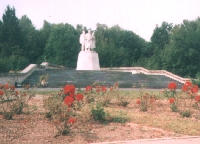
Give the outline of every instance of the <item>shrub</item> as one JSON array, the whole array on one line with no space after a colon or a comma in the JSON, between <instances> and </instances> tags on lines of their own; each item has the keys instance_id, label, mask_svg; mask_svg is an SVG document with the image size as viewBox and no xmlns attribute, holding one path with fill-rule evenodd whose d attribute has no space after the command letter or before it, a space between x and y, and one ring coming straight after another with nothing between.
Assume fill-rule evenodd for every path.
<instances>
[{"instance_id":1,"label":"shrub","mask_svg":"<svg viewBox=\"0 0 200 144\"><path fill-rule=\"evenodd\" d=\"M106 119L106 114L103 108L99 106L96 106L96 109L92 108L91 111L91 116L92 116L94 120L99 121L101 123L106 123L107 122Z\"/></svg>"},{"instance_id":2,"label":"shrub","mask_svg":"<svg viewBox=\"0 0 200 144\"><path fill-rule=\"evenodd\" d=\"M23 92L15 91L15 86L8 84L6 84L1 86L2 90L0 90L0 103L2 107L3 111L3 117L8 120L12 119L15 113L16 114L21 114L22 111L24 107L25 103L29 102L28 101L34 94L29 91L25 90L25 92Z\"/></svg>"},{"instance_id":3,"label":"shrub","mask_svg":"<svg viewBox=\"0 0 200 144\"><path fill-rule=\"evenodd\" d=\"M125 99L125 94L121 96L118 94L117 100L116 104L117 102L117 105L126 107L130 102L126 97Z\"/></svg>"},{"instance_id":4,"label":"shrub","mask_svg":"<svg viewBox=\"0 0 200 144\"><path fill-rule=\"evenodd\" d=\"M190 117L191 116L191 112L188 110L183 110L185 111L181 111L180 114L182 117Z\"/></svg>"},{"instance_id":5,"label":"shrub","mask_svg":"<svg viewBox=\"0 0 200 144\"><path fill-rule=\"evenodd\" d=\"M112 122L124 123L128 120L126 118L119 116L114 116L116 117L112 117Z\"/></svg>"},{"instance_id":6,"label":"shrub","mask_svg":"<svg viewBox=\"0 0 200 144\"><path fill-rule=\"evenodd\" d=\"M198 103L199 102L196 102L191 106L195 109L200 110Z\"/></svg>"},{"instance_id":7,"label":"shrub","mask_svg":"<svg viewBox=\"0 0 200 144\"><path fill-rule=\"evenodd\" d=\"M109 87L108 85L106 86L103 85L102 87L101 85L97 83L93 84L95 88L93 92L97 95L96 96L101 104L103 105L101 106L109 106L107 105L111 104L112 99L116 96L119 96L118 87L119 86L117 82L116 83Z\"/></svg>"},{"instance_id":8,"label":"shrub","mask_svg":"<svg viewBox=\"0 0 200 144\"><path fill-rule=\"evenodd\" d=\"M140 97L141 98L137 100L136 103L137 104L141 105L140 106L140 110L144 112L148 110L149 105L153 103L155 100L155 96L153 96L147 93L146 93Z\"/></svg>"},{"instance_id":9,"label":"shrub","mask_svg":"<svg viewBox=\"0 0 200 144\"><path fill-rule=\"evenodd\" d=\"M119 106L124 106L125 107L131 102L125 99L126 98L122 98L120 99L119 99L117 103Z\"/></svg>"},{"instance_id":10,"label":"shrub","mask_svg":"<svg viewBox=\"0 0 200 144\"><path fill-rule=\"evenodd\" d=\"M48 110L46 114L46 116L56 127L58 131L57 135L56 136L69 134L72 128L73 128L73 124L77 121L77 118L79 115L78 111L87 103L88 103L88 99L91 99L89 92L90 93L88 90L85 95L80 89L79 89L76 94L76 89L74 85L66 85L59 93L55 94L50 97L46 99L44 99L44 107Z\"/></svg>"},{"instance_id":11,"label":"shrub","mask_svg":"<svg viewBox=\"0 0 200 144\"><path fill-rule=\"evenodd\" d=\"M113 116L109 119L112 119L110 120L111 122L124 123L128 121L130 119L126 116L128 115L122 112L120 112L119 115L115 116Z\"/></svg>"},{"instance_id":12,"label":"shrub","mask_svg":"<svg viewBox=\"0 0 200 144\"><path fill-rule=\"evenodd\" d=\"M172 103L170 107L173 113L174 112L178 112L178 108L176 104L174 103Z\"/></svg>"},{"instance_id":13,"label":"shrub","mask_svg":"<svg viewBox=\"0 0 200 144\"><path fill-rule=\"evenodd\" d=\"M110 94L106 94L103 96L99 98L101 99L99 99L102 104L102 106L108 106L108 103L109 105L112 99L112 96Z\"/></svg>"},{"instance_id":14,"label":"shrub","mask_svg":"<svg viewBox=\"0 0 200 144\"><path fill-rule=\"evenodd\" d=\"M144 112L147 111L148 107L147 109L147 103L144 99L142 102L141 100L140 106L140 110Z\"/></svg>"}]
</instances>

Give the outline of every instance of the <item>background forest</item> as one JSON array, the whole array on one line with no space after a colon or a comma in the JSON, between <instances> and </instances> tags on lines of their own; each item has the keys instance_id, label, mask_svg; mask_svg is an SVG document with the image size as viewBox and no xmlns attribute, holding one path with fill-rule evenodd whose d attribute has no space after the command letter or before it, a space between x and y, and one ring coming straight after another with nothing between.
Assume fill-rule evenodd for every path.
<instances>
[{"instance_id":1,"label":"background forest","mask_svg":"<svg viewBox=\"0 0 200 144\"><path fill-rule=\"evenodd\" d=\"M191 21L185 20L179 25L174 25L171 23L163 22L161 26L156 26L149 42L146 41L138 35L131 31L125 30L116 25L110 28L104 24L97 24L95 33L96 39L96 50L99 54L100 64L101 67L127 67L140 66L152 70L154 69L159 70L164 69L180 76L194 78L200 76L200 67L199 63L200 59L200 19L199 17L195 20ZM78 54L81 49L81 45L79 43L79 37L83 29L88 30L80 24L78 24L75 29L71 24L53 24L44 20L43 27L37 31L29 18L25 15L18 19L15 14L15 8L10 8L8 5L0 21L0 73L8 72L11 70L16 71L21 70L31 63L39 64L44 61L56 64L63 65L67 67L76 68Z\"/></svg>"}]
</instances>

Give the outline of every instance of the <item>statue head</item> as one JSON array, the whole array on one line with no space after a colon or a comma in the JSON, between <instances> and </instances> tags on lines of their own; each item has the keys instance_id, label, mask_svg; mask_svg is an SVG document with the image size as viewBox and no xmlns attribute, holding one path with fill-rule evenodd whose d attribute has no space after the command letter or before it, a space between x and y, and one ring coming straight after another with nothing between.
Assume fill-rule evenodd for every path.
<instances>
[{"instance_id":1,"label":"statue head","mask_svg":"<svg viewBox=\"0 0 200 144\"><path fill-rule=\"evenodd\" d=\"M92 30L88 29L88 33L91 33L91 31Z\"/></svg>"}]
</instances>

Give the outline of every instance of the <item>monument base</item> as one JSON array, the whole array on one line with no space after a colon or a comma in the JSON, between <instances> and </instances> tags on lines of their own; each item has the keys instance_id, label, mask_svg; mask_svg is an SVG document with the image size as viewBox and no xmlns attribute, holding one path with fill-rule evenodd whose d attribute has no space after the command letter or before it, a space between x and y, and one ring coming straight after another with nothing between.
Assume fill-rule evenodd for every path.
<instances>
[{"instance_id":1,"label":"monument base","mask_svg":"<svg viewBox=\"0 0 200 144\"><path fill-rule=\"evenodd\" d=\"M78 57L77 66L76 70L100 70L99 60L98 55L99 54L94 51L80 51Z\"/></svg>"}]
</instances>

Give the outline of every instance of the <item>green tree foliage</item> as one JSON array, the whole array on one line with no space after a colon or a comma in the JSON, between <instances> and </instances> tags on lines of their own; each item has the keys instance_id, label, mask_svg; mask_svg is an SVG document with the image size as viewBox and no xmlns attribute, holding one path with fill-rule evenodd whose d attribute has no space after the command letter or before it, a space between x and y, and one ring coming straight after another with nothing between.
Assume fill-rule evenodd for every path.
<instances>
[{"instance_id":1,"label":"green tree foliage","mask_svg":"<svg viewBox=\"0 0 200 144\"><path fill-rule=\"evenodd\" d=\"M166 22L165 23L164 21L160 27L156 26L156 28L155 28L152 36L151 37L151 41L154 46L154 47L158 47L159 49L163 49L165 46L166 45L169 43L170 37L170 32L173 27L173 26L170 22L170 24Z\"/></svg>"},{"instance_id":2,"label":"green tree foliage","mask_svg":"<svg viewBox=\"0 0 200 144\"><path fill-rule=\"evenodd\" d=\"M22 46L21 48L22 40L22 35L21 30L19 25L19 21L15 14L15 9L8 6L2 18L3 20L1 31L1 35L0 38L3 44L1 50L1 54L5 57L7 57L11 55L20 56L23 51Z\"/></svg>"},{"instance_id":3,"label":"green tree foliage","mask_svg":"<svg viewBox=\"0 0 200 144\"><path fill-rule=\"evenodd\" d=\"M45 20L44 21L42 29L41 28L38 32L38 29L36 33L37 37L37 44L38 48L40 51L39 57L36 62L36 63L40 63L44 61L48 61L47 60L44 54L44 50L48 39L51 33L51 30L54 24L52 24L48 22Z\"/></svg>"},{"instance_id":4,"label":"green tree foliage","mask_svg":"<svg viewBox=\"0 0 200 144\"><path fill-rule=\"evenodd\" d=\"M79 44L79 37L77 32L74 27L68 24L56 24L58 25L54 25L51 31L50 37L48 39L45 49L45 54L44 54L48 62L56 64L64 65L64 66L76 68L77 57L80 45Z\"/></svg>"},{"instance_id":5,"label":"green tree foliage","mask_svg":"<svg viewBox=\"0 0 200 144\"><path fill-rule=\"evenodd\" d=\"M0 57L4 57L2 55L3 47L3 43L2 39L3 35L2 34L2 29L3 23L0 19Z\"/></svg>"},{"instance_id":6,"label":"green tree foliage","mask_svg":"<svg viewBox=\"0 0 200 144\"><path fill-rule=\"evenodd\" d=\"M99 54L100 60L100 65L103 67L110 67L129 66L134 66L140 58L142 49L146 46L146 42L141 38L134 33L133 32L124 30L117 25L110 28L109 28L104 24L99 24L98 22L97 26L96 37L97 41L96 44L97 50Z\"/></svg>"},{"instance_id":7,"label":"green tree foliage","mask_svg":"<svg viewBox=\"0 0 200 144\"><path fill-rule=\"evenodd\" d=\"M171 23L163 22L161 26L156 26L156 28L155 28L152 36L151 37L151 42L146 45L146 47L143 52L144 56L146 57L141 60L145 60L144 67L148 68L149 69L158 69L156 70L162 69L162 62L163 56L162 58L163 49L169 44L170 38L170 33L173 26ZM148 59L146 58L149 57Z\"/></svg>"},{"instance_id":8,"label":"green tree foliage","mask_svg":"<svg viewBox=\"0 0 200 144\"><path fill-rule=\"evenodd\" d=\"M21 27L23 38L23 46L24 52L23 52L25 57L28 58L29 62L31 63L35 63L35 62L38 58L40 56L41 50L38 46L37 43L37 32L30 19L25 15L23 16L22 16L19 22L20 27Z\"/></svg>"},{"instance_id":9,"label":"green tree foliage","mask_svg":"<svg viewBox=\"0 0 200 144\"><path fill-rule=\"evenodd\" d=\"M21 29L19 25L19 20L16 16L15 13L15 9L8 6L4 13L2 19L4 21L0 22L0 46L0 65L1 67L0 72L6 72L10 70L18 70L25 67L29 62L28 61L24 54L23 45L22 46L23 42L22 33Z\"/></svg>"},{"instance_id":10,"label":"green tree foliage","mask_svg":"<svg viewBox=\"0 0 200 144\"><path fill-rule=\"evenodd\" d=\"M87 28L80 24L77 24L76 27L77 32L80 34L81 34L83 30L87 31Z\"/></svg>"},{"instance_id":11,"label":"green tree foliage","mask_svg":"<svg viewBox=\"0 0 200 144\"><path fill-rule=\"evenodd\" d=\"M0 19L0 36L2 39L3 34L2 36L2 29L3 23ZM0 41L1 44L3 42L1 38Z\"/></svg>"},{"instance_id":12,"label":"green tree foliage","mask_svg":"<svg viewBox=\"0 0 200 144\"><path fill-rule=\"evenodd\" d=\"M163 56L163 68L182 76L193 77L199 72L200 68L199 64L198 63L200 59L200 18L198 18L198 19L194 21L190 21L184 20L182 24L180 25L176 25L172 30L170 41L168 46L164 49Z\"/></svg>"}]
</instances>

